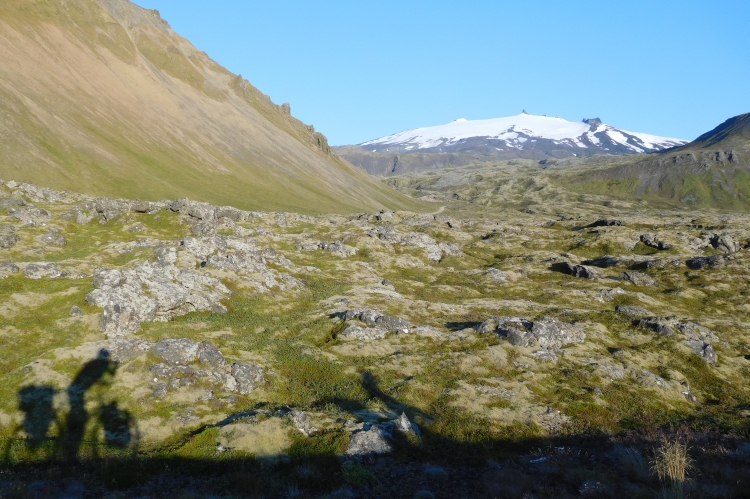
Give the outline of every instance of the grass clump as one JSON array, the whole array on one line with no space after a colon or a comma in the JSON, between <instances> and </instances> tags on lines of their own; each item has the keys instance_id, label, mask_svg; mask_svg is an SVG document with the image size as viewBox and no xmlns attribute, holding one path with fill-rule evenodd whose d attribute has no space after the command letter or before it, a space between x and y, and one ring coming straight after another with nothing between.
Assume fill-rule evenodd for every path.
<instances>
[{"instance_id":1,"label":"grass clump","mask_svg":"<svg viewBox=\"0 0 750 499\"><path fill-rule=\"evenodd\" d=\"M658 477L662 485L662 497L665 499L683 499L685 496L685 485L688 473L693 467L692 460L688 453L688 448L686 444L678 440L670 440L665 438L662 442L659 448L655 449L652 461L652 470Z\"/></svg>"}]
</instances>

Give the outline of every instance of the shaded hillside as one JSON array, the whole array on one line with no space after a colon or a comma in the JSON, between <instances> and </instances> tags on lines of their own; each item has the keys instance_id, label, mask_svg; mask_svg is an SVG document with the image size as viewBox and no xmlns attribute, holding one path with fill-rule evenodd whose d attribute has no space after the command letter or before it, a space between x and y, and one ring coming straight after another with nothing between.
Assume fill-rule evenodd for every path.
<instances>
[{"instance_id":1,"label":"shaded hillside","mask_svg":"<svg viewBox=\"0 0 750 499\"><path fill-rule=\"evenodd\" d=\"M730 119L688 144L659 154L647 156L632 163L577 175L571 184L578 190L616 196L654 198L689 206L750 209L750 114L745 114Z\"/></svg>"},{"instance_id":2,"label":"shaded hillside","mask_svg":"<svg viewBox=\"0 0 750 499\"><path fill-rule=\"evenodd\" d=\"M384 207L417 209L422 206L390 189L332 154L324 136L291 116L289 105L279 106L241 77L230 73L173 31L156 11L145 10L125 0L5 0L0 17L0 178L24 179L55 188L73 189L99 195L138 197L153 199L184 196L251 209L279 209L297 211L347 211Z\"/></svg>"}]
</instances>

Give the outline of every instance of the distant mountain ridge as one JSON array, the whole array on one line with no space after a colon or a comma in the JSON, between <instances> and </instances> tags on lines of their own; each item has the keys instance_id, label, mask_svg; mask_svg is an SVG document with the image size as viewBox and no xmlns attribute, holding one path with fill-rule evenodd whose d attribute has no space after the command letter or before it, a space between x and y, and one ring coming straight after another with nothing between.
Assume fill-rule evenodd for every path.
<instances>
[{"instance_id":1,"label":"distant mountain ridge","mask_svg":"<svg viewBox=\"0 0 750 499\"><path fill-rule=\"evenodd\" d=\"M632 195L666 200L690 206L700 206L749 210L750 206L750 113L731 118L688 144L656 154L636 159L632 163L587 173L575 179L574 183L585 190L602 194L617 195Z\"/></svg>"},{"instance_id":2,"label":"distant mountain ridge","mask_svg":"<svg viewBox=\"0 0 750 499\"><path fill-rule=\"evenodd\" d=\"M253 210L273 210L315 212L349 212L386 207L393 209L421 209L423 205L399 193L332 154L324 136L292 116L289 105L278 105L239 75L232 74L171 29L155 10L146 10L126 0L4 0L0 9L0 178L26 180L45 186L99 195L155 200L182 197Z\"/></svg>"},{"instance_id":3,"label":"distant mountain ridge","mask_svg":"<svg viewBox=\"0 0 750 499\"><path fill-rule=\"evenodd\" d=\"M685 140L622 130L603 123L599 118L585 119L580 122L572 122L556 117L530 115L525 112L516 116L483 120L473 120L460 119L444 125L409 130L353 146L336 148L337 152L354 164L363 167L371 173L382 174L399 173L399 161L402 165L400 172L412 169L430 168L446 166L446 158L434 155L451 154L450 167L474 162L520 158L539 160L599 154L632 154L656 152L686 144ZM394 153L400 156L389 173L387 167ZM391 155L391 158L367 155L367 153ZM423 155L419 159L407 157L413 154Z\"/></svg>"}]
</instances>

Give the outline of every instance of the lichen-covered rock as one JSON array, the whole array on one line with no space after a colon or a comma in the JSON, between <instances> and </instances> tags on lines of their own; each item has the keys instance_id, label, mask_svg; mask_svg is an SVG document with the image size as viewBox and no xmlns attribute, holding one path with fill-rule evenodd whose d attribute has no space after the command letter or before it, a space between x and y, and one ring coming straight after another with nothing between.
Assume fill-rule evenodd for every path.
<instances>
[{"instance_id":1,"label":"lichen-covered rock","mask_svg":"<svg viewBox=\"0 0 750 499\"><path fill-rule=\"evenodd\" d=\"M265 370L259 366L252 364L237 363L232 365L231 370L232 377L236 380L237 386L237 390L240 394L245 395L250 393L256 389L257 387L265 382Z\"/></svg>"},{"instance_id":2,"label":"lichen-covered rock","mask_svg":"<svg viewBox=\"0 0 750 499\"><path fill-rule=\"evenodd\" d=\"M156 342L151 350L154 355L162 359L169 364L174 365L187 365L196 361L198 357L199 344L189 339L183 338L181 339L167 339Z\"/></svg>"},{"instance_id":3,"label":"lichen-covered rock","mask_svg":"<svg viewBox=\"0 0 750 499\"><path fill-rule=\"evenodd\" d=\"M685 344L691 348L694 353L702 357L708 364L715 364L718 360L718 356L713 346L714 342L718 341L718 337L709 329L692 322L687 321L676 324L676 326L679 331L686 336Z\"/></svg>"},{"instance_id":4,"label":"lichen-covered rock","mask_svg":"<svg viewBox=\"0 0 750 499\"><path fill-rule=\"evenodd\" d=\"M659 250L667 250L672 248L673 246L661 240L657 235L651 234L644 234L639 238L645 245Z\"/></svg>"},{"instance_id":5,"label":"lichen-covered rock","mask_svg":"<svg viewBox=\"0 0 750 499\"><path fill-rule=\"evenodd\" d=\"M635 318L653 317L655 315L648 310L642 307L634 306L619 305L615 307L616 313L627 316Z\"/></svg>"},{"instance_id":6,"label":"lichen-covered rock","mask_svg":"<svg viewBox=\"0 0 750 499\"><path fill-rule=\"evenodd\" d=\"M698 257L687 260L686 265L691 269L696 270L700 270L712 268L720 266L725 263L726 257L719 255L713 255L715 256L702 257Z\"/></svg>"},{"instance_id":7,"label":"lichen-covered rock","mask_svg":"<svg viewBox=\"0 0 750 499\"><path fill-rule=\"evenodd\" d=\"M568 262L560 262L552 265L550 269L577 277L589 279L593 279L601 277L600 271L593 267L582 265L572 264Z\"/></svg>"},{"instance_id":8,"label":"lichen-covered rock","mask_svg":"<svg viewBox=\"0 0 750 499\"><path fill-rule=\"evenodd\" d=\"M742 248L741 244L738 242L728 234L724 233L725 234L712 234L710 237L710 243L712 247L718 250L725 252L727 254L735 253L741 250Z\"/></svg>"},{"instance_id":9,"label":"lichen-covered rock","mask_svg":"<svg viewBox=\"0 0 750 499\"><path fill-rule=\"evenodd\" d=\"M375 327L361 327L354 325L350 325L338 335L344 338L355 339L370 341L385 338L387 331L381 328Z\"/></svg>"},{"instance_id":10,"label":"lichen-covered rock","mask_svg":"<svg viewBox=\"0 0 750 499\"><path fill-rule=\"evenodd\" d=\"M15 234L10 234L8 235L0 235L0 249L8 249L13 247L17 244L19 240L19 236Z\"/></svg>"},{"instance_id":11,"label":"lichen-covered rock","mask_svg":"<svg viewBox=\"0 0 750 499\"><path fill-rule=\"evenodd\" d=\"M63 247L67 245L67 240L63 235L58 232L54 231L49 231L40 237L39 241L45 244Z\"/></svg>"},{"instance_id":12,"label":"lichen-covered rock","mask_svg":"<svg viewBox=\"0 0 750 499\"><path fill-rule=\"evenodd\" d=\"M676 333L668 321L655 317L649 317L651 318L639 319L634 320L633 324L638 327L648 329L661 336L674 336Z\"/></svg>"},{"instance_id":13,"label":"lichen-covered rock","mask_svg":"<svg viewBox=\"0 0 750 499\"><path fill-rule=\"evenodd\" d=\"M410 421L407 415L403 411L401 416L392 422L396 430L405 434L412 433L418 435L422 434L417 425Z\"/></svg>"},{"instance_id":14,"label":"lichen-covered rock","mask_svg":"<svg viewBox=\"0 0 750 499\"><path fill-rule=\"evenodd\" d=\"M393 449L391 444L392 436L388 427L385 428L378 425L373 425L365 424L362 429L352 433L349 446L345 453L348 456L359 458L373 457L379 455L390 453Z\"/></svg>"},{"instance_id":15,"label":"lichen-covered rock","mask_svg":"<svg viewBox=\"0 0 750 499\"><path fill-rule=\"evenodd\" d=\"M344 321L358 320L372 328L378 328L397 333L408 333L411 328L410 323L403 319L383 314L376 310L372 309L351 309L346 311L343 315Z\"/></svg>"},{"instance_id":16,"label":"lichen-covered rock","mask_svg":"<svg viewBox=\"0 0 750 499\"><path fill-rule=\"evenodd\" d=\"M142 322L167 321L174 317L196 311L212 311L223 314L227 310L219 301L232 293L218 279L185 269L180 269L165 261L161 263L144 262L132 268L123 270L101 270L96 273L94 280L95 290L86 297L88 303L104 309L100 324L102 332L111 337L127 336L139 330Z\"/></svg>"},{"instance_id":17,"label":"lichen-covered rock","mask_svg":"<svg viewBox=\"0 0 750 499\"><path fill-rule=\"evenodd\" d=\"M153 343L145 340L134 338L121 339L117 339L111 343L108 349L112 360L119 363L125 363L147 352L152 349Z\"/></svg>"},{"instance_id":18,"label":"lichen-covered rock","mask_svg":"<svg viewBox=\"0 0 750 499\"><path fill-rule=\"evenodd\" d=\"M479 325L478 329L485 333L494 332L505 338L515 346L530 347L540 347L546 350L555 351L567 345L577 343L583 343L587 336L578 326L560 321L551 317L546 317L534 322L516 317L494 317Z\"/></svg>"},{"instance_id":19,"label":"lichen-covered rock","mask_svg":"<svg viewBox=\"0 0 750 499\"><path fill-rule=\"evenodd\" d=\"M311 436L318 432L318 428L313 425L312 420L308 413L302 411L298 411L294 410L289 413L289 416L292 422L298 430L306 436Z\"/></svg>"},{"instance_id":20,"label":"lichen-covered rock","mask_svg":"<svg viewBox=\"0 0 750 499\"><path fill-rule=\"evenodd\" d=\"M42 262L40 263L32 263L27 265L25 271L25 276L30 279L57 278L66 277L68 274L55 263L49 262Z\"/></svg>"},{"instance_id":21,"label":"lichen-covered rock","mask_svg":"<svg viewBox=\"0 0 750 499\"><path fill-rule=\"evenodd\" d=\"M636 286L643 287L658 287L659 285L657 281L650 276L646 274L638 272L632 271L627 271L622 274L622 279Z\"/></svg>"}]
</instances>

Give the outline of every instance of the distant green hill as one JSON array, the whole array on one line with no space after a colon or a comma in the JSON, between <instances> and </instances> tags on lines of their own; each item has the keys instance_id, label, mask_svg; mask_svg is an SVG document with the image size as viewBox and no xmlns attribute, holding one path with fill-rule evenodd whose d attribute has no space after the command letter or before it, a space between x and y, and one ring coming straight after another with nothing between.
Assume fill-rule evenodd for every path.
<instances>
[{"instance_id":1,"label":"distant green hill","mask_svg":"<svg viewBox=\"0 0 750 499\"><path fill-rule=\"evenodd\" d=\"M688 144L668 151L639 158L630 163L577 174L570 180L570 185L577 191L609 195L616 197L636 197L656 200L672 204L699 207L750 210L750 113L732 118Z\"/></svg>"},{"instance_id":2,"label":"distant green hill","mask_svg":"<svg viewBox=\"0 0 750 499\"><path fill-rule=\"evenodd\" d=\"M305 212L341 212L388 207L394 209L435 209L431 206L404 196L332 154L324 136L291 116L289 105L279 106L241 77L230 73L173 31L157 12L143 9L126 0L3 0L0 10L0 178L32 181L41 185L102 195L151 199L185 197L249 209L285 210Z\"/></svg>"}]
</instances>

